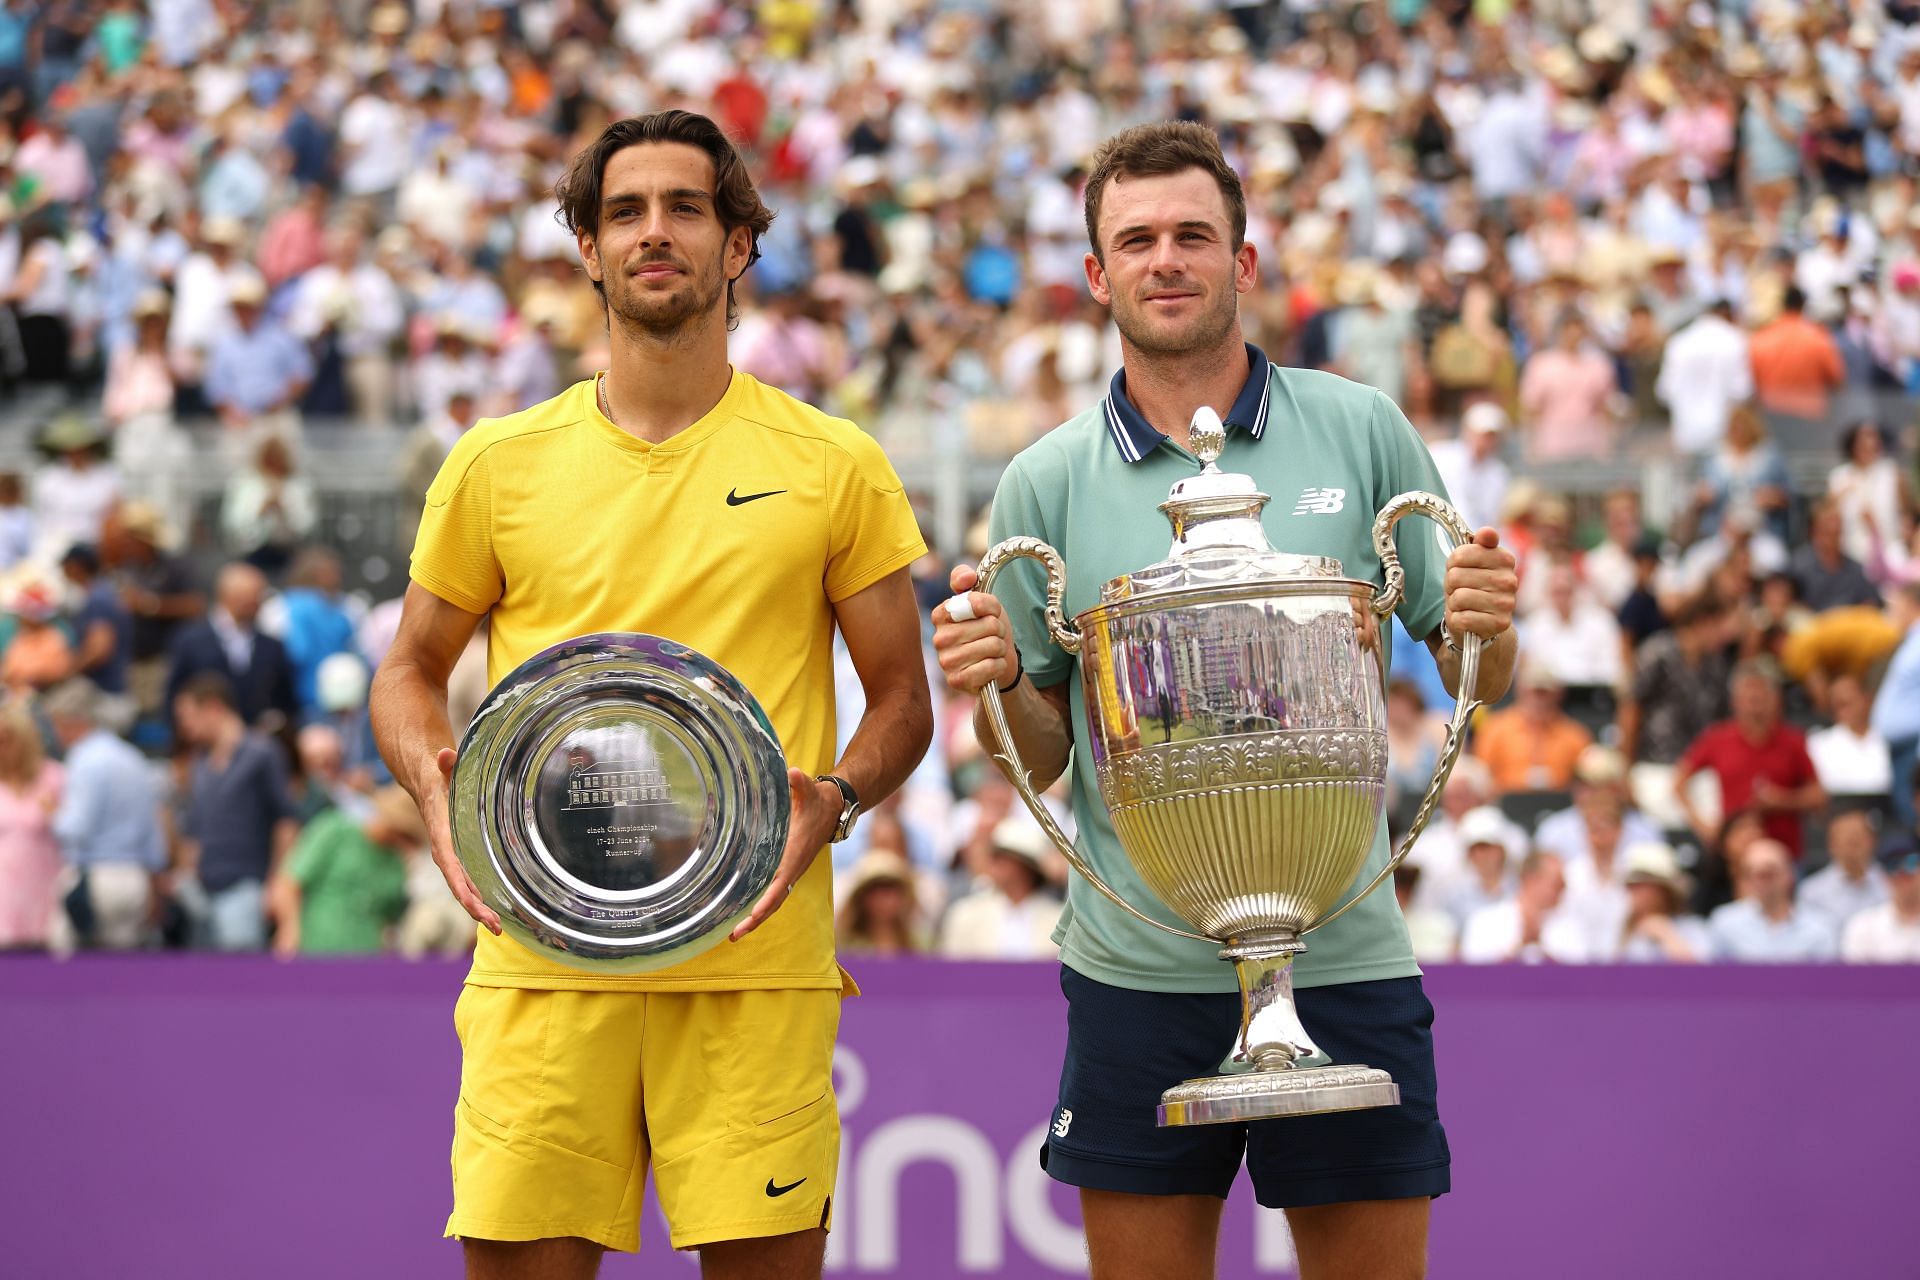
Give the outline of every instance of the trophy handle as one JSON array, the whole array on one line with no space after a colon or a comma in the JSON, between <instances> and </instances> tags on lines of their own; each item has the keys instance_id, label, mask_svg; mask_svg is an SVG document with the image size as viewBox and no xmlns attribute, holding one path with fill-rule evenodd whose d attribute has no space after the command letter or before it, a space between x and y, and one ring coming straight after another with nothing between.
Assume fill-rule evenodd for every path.
<instances>
[{"instance_id":1,"label":"trophy handle","mask_svg":"<svg viewBox=\"0 0 1920 1280\"><path fill-rule=\"evenodd\" d=\"M1485 637L1469 634L1462 645L1459 684L1461 690L1434 773L1422 801L1396 849L1383 869L1347 902L1302 930L1303 934L1335 920L1382 884L1404 861L1437 807L1443 789L1465 743L1467 724L1482 704L1469 696L1476 687ZM1455 548L1472 541L1474 532L1451 504L1431 493L1412 491L1395 497L1380 510L1373 528L1373 544L1384 571L1383 585L1371 603L1375 613L1385 618L1401 602L1406 577L1391 535L1400 518L1416 512L1427 516L1446 533ZM1442 633L1452 643L1443 618Z\"/></svg>"},{"instance_id":2,"label":"trophy handle","mask_svg":"<svg viewBox=\"0 0 1920 1280\"><path fill-rule=\"evenodd\" d=\"M1001 750L993 757L1001 764L1020 797L1048 838L1080 875L1114 903L1143 922L1170 933L1200 941L1218 941L1165 924L1144 913L1103 880L1071 842L1034 789L1006 719L1002 697L997 685L990 681L981 692L991 725ZM1046 624L1050 638L1066 652L1078 655L1083 637L1064 616L1065 562L1055 549L1038 538L1021 536L1005 540L990 548L977 567L977 590L991 594L991 586L1000 571L1016 558L1039 560L1047 574Z\"/></svg>"}]
</instances>

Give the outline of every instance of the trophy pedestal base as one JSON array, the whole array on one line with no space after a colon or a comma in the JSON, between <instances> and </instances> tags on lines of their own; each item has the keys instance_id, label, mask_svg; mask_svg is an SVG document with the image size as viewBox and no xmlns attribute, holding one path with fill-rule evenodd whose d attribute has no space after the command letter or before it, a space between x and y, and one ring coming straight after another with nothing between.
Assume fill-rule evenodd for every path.
<instances>
[{"instance_id":1,"label":"trophy pedestal base","mask_svg":"<svg viewBox=\"0 0 1920 1280\"><path fill-rule=\"evenodd\" d=\"M1401 1102L1398 1088L1387 1071L1361 1066L1338 1066L1260 1070L1188 1080L1166 1091L1156 1112L1161 1127L1233 1122L1391 1106Z\"/></svg>"},{"instance_id":2,"label":"trophy pedestal base","mask_svg":"<svg viewBox=\"0 0 1920 1280\"><path fill-rule=\"evenodd\" d=\"M1222 1066L1223 1074L1188 1080L1164 1092L1156 1116L1161 1127L1234 1122L1392 1106L1400 1103L1399 1089L1388 1072L1358 1064L1335 1064L1314 1044L1300 1020L1294 1003L1291 964L1304 948L1291 930L1230 943L1220 954L1234 963L1243 1006L1239 1042Z\"/></svg>"}]
</instances>

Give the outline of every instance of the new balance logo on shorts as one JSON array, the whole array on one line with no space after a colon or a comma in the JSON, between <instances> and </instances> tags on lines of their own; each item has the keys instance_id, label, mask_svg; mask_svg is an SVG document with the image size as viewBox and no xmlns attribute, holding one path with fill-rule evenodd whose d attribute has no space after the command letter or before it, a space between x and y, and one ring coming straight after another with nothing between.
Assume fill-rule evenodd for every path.
<instances>
[{"instance_id":1,"label":"new balance logo on shorts","mask_svg":"<svg viewBox=\"0 0 1920 1280\"><path fill-rule=\"evenodd\" d=\"M1067 1137L1074 1114L1071 1109L1061 1108L1051 1128L1052 1135L1057 1138Z\"/></svg>"},{"instance_id":2,"label":"new balance logo on shorts","mask_svg":"<svg viewBox=\"0 0 1920 1280\"><path fill-rule=\"evenodd\" d=\"M1292 513L1296 515L1337 513L1343 509L1346 492L1345 488L1325 487L1309 487L1303 491Z\"/></svg>"}]
</instances>

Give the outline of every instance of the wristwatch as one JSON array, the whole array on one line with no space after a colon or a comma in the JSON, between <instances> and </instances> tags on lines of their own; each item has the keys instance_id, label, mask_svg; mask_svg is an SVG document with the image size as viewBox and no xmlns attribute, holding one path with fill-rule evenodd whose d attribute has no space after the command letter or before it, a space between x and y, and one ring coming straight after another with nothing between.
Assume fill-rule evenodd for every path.
<instances>
[{"instance_id":1,"label":"wristwatch","mask_svg":"<svg viewBox=\"0 0 1920 1280\"><path fill-rule=\"evenodd\" d=\"M841 843L848 838L860 809L860 801L853 787L844 779L834 775L817 775L815 781L832 783L839 791L843 800L843 807L830 843Z\"/></svg>"}]
</instances>

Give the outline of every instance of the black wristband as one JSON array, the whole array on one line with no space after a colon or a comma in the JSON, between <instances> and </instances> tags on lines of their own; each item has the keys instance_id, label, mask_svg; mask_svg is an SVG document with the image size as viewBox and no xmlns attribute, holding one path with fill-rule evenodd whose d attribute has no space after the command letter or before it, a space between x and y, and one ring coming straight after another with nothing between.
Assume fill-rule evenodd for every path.
<instances>
[{"instance_id":1,"label":"black wristband","mask_svg":"<svg viewBox=\"0 0 1920 1280\"><path fill-rule=\"evenodd\" d=\"M1017 688L1024 675L1024 669L1020 659L1017 646L1014 650L1016 662L1016 674L1006 687L995 686L997 691L1003 696L1010 693L1013 689Z\"/></svg>"}]
</instances>

